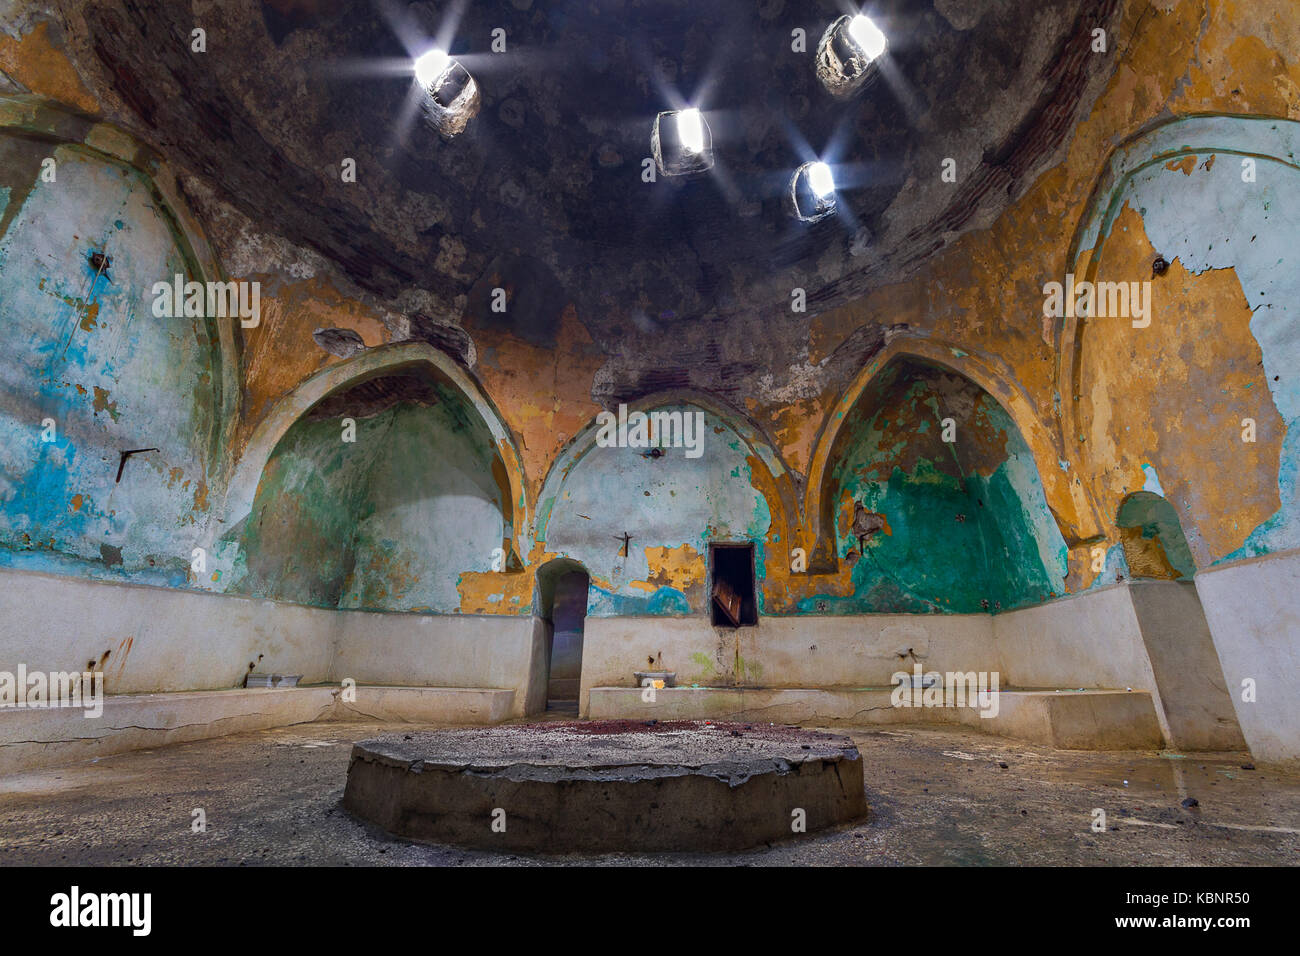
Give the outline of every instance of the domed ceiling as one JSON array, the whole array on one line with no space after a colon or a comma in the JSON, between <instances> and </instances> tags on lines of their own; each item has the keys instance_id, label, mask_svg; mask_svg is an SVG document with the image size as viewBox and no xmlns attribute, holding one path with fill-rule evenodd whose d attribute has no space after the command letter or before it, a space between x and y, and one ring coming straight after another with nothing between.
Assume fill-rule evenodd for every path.
<instances>
[{"instance_id":1,"label":"domed ceiling","mask_svg":"<svg viewBox=\"0 0 1300 956\"><path fill-rule=\"evenodd\" d=\"M792 289L804 288L811 314L842 304L906 272L969 228L985 226L1054 159L1116 60L1091 53L1092 29L1109 26L1116 0L879 0L865 8L890 39L876 82L853 99L833 99L815 75L815 50L825 27L851 8L839 3L768 0L519 0L495 3L375 3L370 0L102 0L62 8L68 40L101 74L92 78L113 119L137 132L175 163L206 179L259 226L321 253L364 290L389 301L418 288L450 322L511 323L513 332L539 344L553 344L560 311L571 302L595 340L610 352L635 335L673 337L694 326L742 329L744 321L789 319ZM463 133L444 139L421 117L410 61L435 43L442 43L477 79L482 107ZM690 104L703 110L712 131L716 166L703 174L642 181L655 114ZM801 163L819 158L832 165L838 188L839 212L817 223L798 222L784 205L790 176ZM506 287L513 303L508 317L494 316L488 302L496 287ZM356 160L356 182L343 182L339 170L345 158ZM206 30L206 53L191 52L194 27ZM956 183L942 178L945 158L955 160Z\"/></svg>"}]
</instances>

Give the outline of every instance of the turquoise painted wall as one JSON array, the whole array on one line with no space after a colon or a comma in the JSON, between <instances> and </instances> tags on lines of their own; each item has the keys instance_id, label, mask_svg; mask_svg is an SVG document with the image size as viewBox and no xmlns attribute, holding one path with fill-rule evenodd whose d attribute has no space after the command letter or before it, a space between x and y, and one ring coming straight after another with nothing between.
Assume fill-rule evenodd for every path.
<instances>
[{"instance_id":1,"label":"turquoise painted wall","mask_svg":"<svg viewBox=\"0 0 1300 956\"><path fill-rule=\"evenodd\" d=\"M828 488L836 505L838 556L851 565L851 596L819 595L800 602L800 612L847 613L951 613L1005 610L1047 600L1063 591L1067 549L1048 508L1032 455L1009 416L996 401L965 379L919 363L896 362L884 371L850 415L834 455ZM855 502L884 517L888 526L861 544L851 530ZM953 442L944 442L944 418L954 419Z\"/></svg>"},{"instance_id":2,"label":"turquoise painted wall","mask_svg":"<svg viewBox=\"0 0 1300 956\"><path fill-rule=\"evenodd\" d=\"M0 169L7 184L0 216L0 470L0 564L10 567L183 586L208 504L209 455L215 427L215 346L203 319L155 319L150 291L155 282L189 271L167 214L155 203L149 182L135 171L76 148L0 135ZM40 159L53 154L57 163L54 183L40 180ZM116 480L121 450L158 448L128 459L120 484ZM108 267L97 271L88 257L94 251L108 256ZM42 421L54 420L54 441L44 441Z\"/></svg>"}]
</instances>

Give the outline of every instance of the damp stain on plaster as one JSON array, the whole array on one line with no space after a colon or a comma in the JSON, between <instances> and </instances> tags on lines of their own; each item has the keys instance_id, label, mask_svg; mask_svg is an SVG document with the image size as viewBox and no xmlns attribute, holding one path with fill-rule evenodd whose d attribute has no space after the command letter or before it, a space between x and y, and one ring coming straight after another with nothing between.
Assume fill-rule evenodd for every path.
<instances>
[{"instance_id":1,"label":"damp stain on plaster","mask_svg":"<svg viewBox=\"0 0 1300 956\"><path fill-rule=\"evenodd\" d=\"M99 103L86 88L72 62L62 50L56 47L49 24L39 23L20 40L0 32L0 69L20 82L31 91L71 105L88 113L99 113Z\"/></svg>"}]
</instances>

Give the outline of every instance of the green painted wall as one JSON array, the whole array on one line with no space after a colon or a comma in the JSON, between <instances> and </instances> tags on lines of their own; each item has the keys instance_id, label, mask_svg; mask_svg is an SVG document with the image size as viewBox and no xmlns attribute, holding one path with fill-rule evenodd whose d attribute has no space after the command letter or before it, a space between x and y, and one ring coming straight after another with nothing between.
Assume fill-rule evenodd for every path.
<instances>
[{"instance_id":1,"label":"green painted wall","mask_svg":"<svg viewBox=\"0 0 1300 956\"><path fill-rule=\"evenodd\" d=\"M342 420L299 421L286 433L265 468L252 509L244 527L241 553L232 572L231 591L322 607L337 607L353 565L355 525L375 447L386 428L382 417L358 420L356 444L341 442Z\"/></svg>"},{"instance_id":2,"label":"green painted wall","mask_svg":"<svg viewBox=\"0 0 1300 956\"><path fill-rule=\"evenodd\" d=\"M356 442L343 442L344 415L299 420L280 442L267 465L243 533L231 590L317 606L454 613L459 610L458 577L466 571L490 571L505 531L500 492L491 470L496 451L484 426L466 415L462 401L452 389L438 384L433 405L403 401L369 417L355 419Z\"/></svg>"},{"instance_id":3,"label":"green painted wall","mask_svg":"<svg viewBox=\"0 0 1300 956\"><path fill-rule=\"evenodd\" d=\"M1032 456L1009 416L994 399L960 376L916 362L896 362L884 371L851 414L835 454L828 489L836 506L838 556L852 565L850 596L820 595L800 603L800 610L847 614L894 612L941 613L996 611L1037 603L1063 592L1067 550L1048 508ZM887 526L861 545L851 529L855 503L884 516ZM944 442L944 418L954 419L953 442Z\"/></svg>"}]
</instances>

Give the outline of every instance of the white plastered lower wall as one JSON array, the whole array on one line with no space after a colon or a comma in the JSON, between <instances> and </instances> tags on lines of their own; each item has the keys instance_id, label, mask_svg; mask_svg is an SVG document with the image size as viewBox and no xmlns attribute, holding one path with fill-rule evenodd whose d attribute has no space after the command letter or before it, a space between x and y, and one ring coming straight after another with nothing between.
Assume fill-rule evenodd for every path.
<instances>
[{"instance_id":1,"label":"white plastered lower wall","mask_svg":"<svg viewBox=\"0 0 1300 956\"><path fill-rule=\"evenodd\" d=\"M81 672L103 660L104 683L109 695L239 688L251 662L257 672L301 675L302 684L337 683L348 677L360 684L514 689L516 715L544 706L543 671L534 664L545 652L545 634L532 617L425 615L311 608L282 602L175 589L157 588L0 569L0 670L15 673L20 662L28 672Z\"/></svg>"},{"instance_id":2,"label":"white plastered lower wall","mask_svg":"<svg viewBox=\"0 0 1300 956\"><path fill-rule=\"evenodd\" d=\"M866 617L760 617L758 626L736 629L717 628L704 616L685 618L643 617L587 618L584 629L579 710L586 714L592 686L634 686L633 671L664 670L676 673L677 683L710 686L745 685L780 688L887 686L896 670L910 671L918 659L927 670L961 666L972 669L994 660L991 617L981 615L910 616L906 615L877 615Z\"/></svg>"},{"instance_id":3,"label":"white plastered lower wall","mask_svg":"<svg viewBox=\"0 0 1300 956\"><path fill-rule=\"evenodd\" d=\"M1157 627L1166 632L1205 632L1187 584L1145 581L1110 586L999 615L907 615L762 617L756 627L736 629L715 628L706 618L589 618L585 626L580 711L587 714L592 687L631 687L634 671L663 669L675 673L679 685L811 688L881 687L891 684L891 675L920 663L924 671L998 672L1001 687L1065 689L1130 689L1151 693L1165 740L1190 749L1214 748L1216 741L1232 750L1233 730L1222 726L1227 701L1207 702L1200 698L1222 690L1213 649L1206 641L1186 650L1179 673L1166 671L1166 687L1189 688L1191 676L1204 679L1195 701L1179 708L1174 728L1170 726L1135 599L1150 606L1154 597L1165 612Z\"/></svg>"},{"instance_id":4,"label":"white plastered lower wall","mask_svg":"<svg viewBox=\"0 0 1300 956\"><path fill-rule=\"evenodd\" d=\"M104 667L109 694L173 692L238 687L251 662L259 672L301 674L304 685L353 679L359 684L514 689L514 716L537 712L545 706L546 625L531 617L408 614L318 609L272 601L0 570L0 670L80 671L109 652ZM716 629L704 618L588 618L585 625L580 706L585 714L592 686L632 686L632 671L662 668L677 672L679 683L797 688L886 686L895 671L998 671L1002 686L1061 688L1132 688L1151 692L1167 738L1171 733L1128 584L1073 595L1041 606L995 615L907 615L762 617L758 628ZM1204 572L1196 578L1230 690L1248 676L1257 680L1258 703L1233 702L1250 748L1261 760L1295 761L1300 739L1300 704L1286 681L1299 670L1300 554L1291 553Z\"/></svg>"},{"instance_id":5,"label":"white plastered lower wall","mask_svg":"<svg viewBox=\"0 0 1300 956\"><path fill-rule=\"evenodd\" d=\"M1253 755L1260 760L1280 764L1300 764L1300 694L1295 686L1300 673L1300 551L1290 551L1214 567L1197 573L1195 580L1240 727ZM1243 700L1243 681L1254 681L1254 702Z\"/></svg>"},{"instance_id":6,"label":"white plastered lower wall","mask_svg":"<svg viewBox=\"0 0 1300 956\"><path fill-rule=\"evenodd\" d=\"M1130 688L1151 692L1162 732L1169 741L1172 737L1130 593L1130 585L1120 584L1068 596L1051 602L998 615L993 618L998 667L1005 685L1032 688Z\"/></svg>"}]
</instances>

